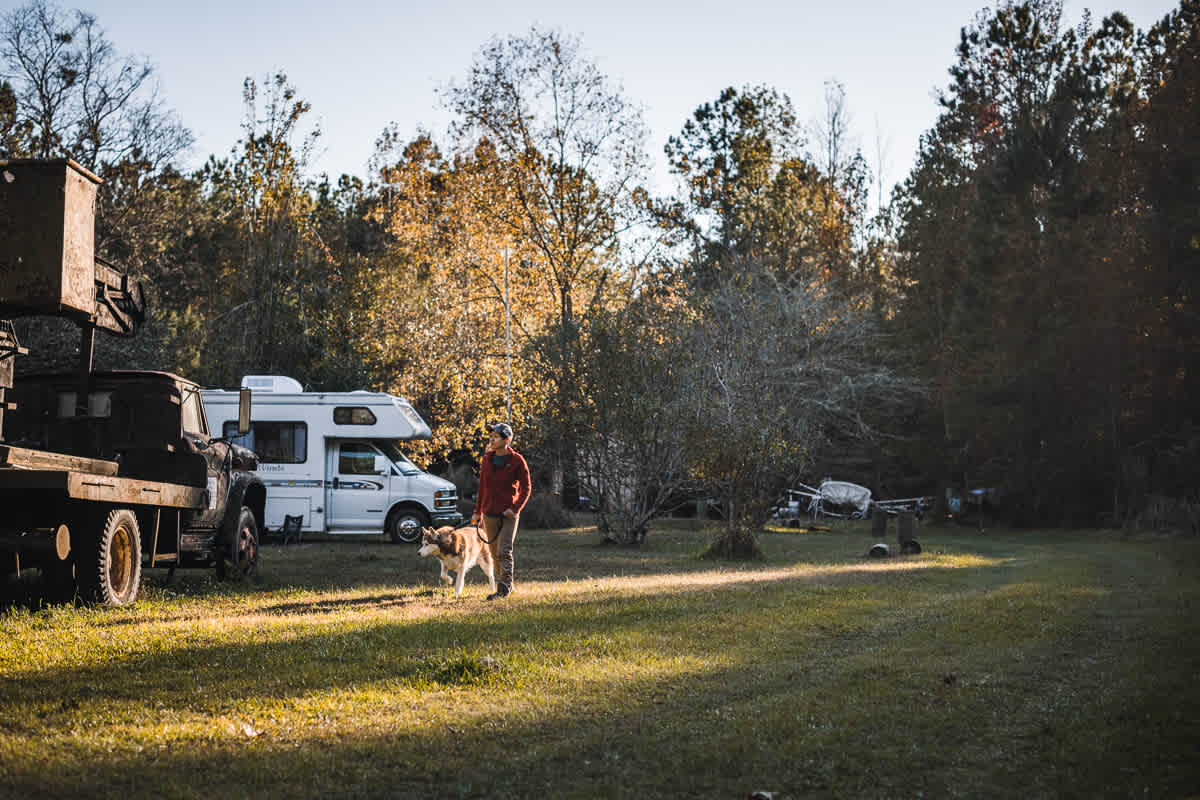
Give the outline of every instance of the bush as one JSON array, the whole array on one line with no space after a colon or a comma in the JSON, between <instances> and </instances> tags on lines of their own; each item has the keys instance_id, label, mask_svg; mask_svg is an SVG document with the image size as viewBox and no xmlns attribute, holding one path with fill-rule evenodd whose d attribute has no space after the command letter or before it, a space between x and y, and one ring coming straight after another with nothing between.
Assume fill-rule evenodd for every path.
<instances>
[{"instance_id":1,"label":"bush","mask_svg":"<svg viewBox=\"0 0 1200 800\"><path fill-rule=\"evenodd\" d=\"M522 511L521 516L521 527L547 529L572 527L573 523L571 515L563 506L559 495L551 493L534 493Z\"/></svg>"},{"instance_id":2,"label":"bush","mask_svg":"<svg viewBox=\"0 0 1200 800\"><path fill-rule=\"evenodd\" d=\"M700 557L707 559L742 560L763 558L763 553L753 530L739 526L731 528L723 527L716 533L705 550L701 552Z\"/></svg>"},{"instance_id":3,"label":"bush","mask_svg":"<svg viewBox=\"0 0 1200 800\"><path fill-rule=\"evenodd\" d=\"M1146 507L1134 520L1131 527L1135 530L1144 531L1169 531L1194 534L1200 534L1200 502L1184 497L1174 497L1152 494L1147 499Z\"/></svg>"}]
</instances>

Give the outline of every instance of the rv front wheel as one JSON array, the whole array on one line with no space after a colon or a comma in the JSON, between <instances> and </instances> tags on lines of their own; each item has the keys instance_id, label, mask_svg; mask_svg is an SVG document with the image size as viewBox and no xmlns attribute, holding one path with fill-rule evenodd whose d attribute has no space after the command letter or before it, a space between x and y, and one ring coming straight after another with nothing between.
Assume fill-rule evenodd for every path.
<instances>
[{"instance_id":1,"label":"rv front wheel","mask_svg":"<svg viewBox=\"0 0 1200 800\"><path fill-rule=\"evenodd\" d=\"M410 508L402 508L395 511L390 515L387 530L393 543L414 543L421 537L421 529L429 524L428 516L422 511Z\"/></svg>"}]
</instances>

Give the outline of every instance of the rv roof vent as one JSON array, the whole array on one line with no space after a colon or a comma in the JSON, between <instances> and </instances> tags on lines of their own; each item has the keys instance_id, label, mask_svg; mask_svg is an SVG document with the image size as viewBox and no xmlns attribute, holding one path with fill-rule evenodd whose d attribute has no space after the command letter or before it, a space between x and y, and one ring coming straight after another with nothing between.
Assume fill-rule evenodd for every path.
<instances>
[{"instance_id":1,"label":"rv roof vent","mask_svg":"<svg viewBox=\"0 0 1200 800\"><path fill-rule=\"evenodd\" d=\"M286 376L266 375L247 375L242 378L241 388L250 388L253 392L270 393L303 393L303 386L294 379Z\"/></svg>"}]
</instances>

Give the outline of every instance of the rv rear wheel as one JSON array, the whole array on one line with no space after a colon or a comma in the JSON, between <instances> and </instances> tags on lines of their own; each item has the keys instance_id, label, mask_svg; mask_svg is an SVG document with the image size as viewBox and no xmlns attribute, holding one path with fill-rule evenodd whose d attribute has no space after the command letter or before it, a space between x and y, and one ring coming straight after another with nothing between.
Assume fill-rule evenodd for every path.
<instances>
[{"instance_id":1,"label":"rv rear wheel","mask_svg":"<svg viewBox=\"0 0 1200 800\"><path fill-rule=\"evenodd\" d=\"M141 578L141 540L140 529L135 515L130 509L115 509L105 517L102 529L86 546L77 565L76 573L83 597L107 607L117 607L132 604L136 598Z\"/></svg>"},{"instance_id":2,"label":"rv rear wheel","mask_svg":"<svg viewBox=\"0 0 1200 800\"><path fill-rule=\"evenodd\" d=\"M429 524L428 516L422 511L409 508L403 508L392 512L388 519L387 531L393 543L412 543L418 541L421 536L421 529Z\"/></svg>"}]
</instances>

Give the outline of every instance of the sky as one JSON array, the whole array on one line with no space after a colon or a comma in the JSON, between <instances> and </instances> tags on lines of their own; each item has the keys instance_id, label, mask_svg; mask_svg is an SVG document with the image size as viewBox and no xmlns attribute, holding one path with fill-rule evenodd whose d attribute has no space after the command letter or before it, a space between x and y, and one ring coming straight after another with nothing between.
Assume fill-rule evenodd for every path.
<instances>
[{"instance_id":1,"label":"sky","mask_svg":"<svg viewBox=\"0 0 1200 800\"><path fill-rule=\"evenodd\" d=\"M78 4L59 0L63 6L93 13L119 53L146 57L156 68L162 97L197 138L184 166L197 167L211 155L228 156L241 134L243 79L284 71L300 97L312 103L311 120L322 128L311 170L315 173L367 175L367 163L385 126L394 122L406 138L423 128L440 137L450 120L437 91L466 76L476 52L493 37L526 34L532 25L579 37L585 53L641 108L651 134L647 146L655 162L654 187L660 194L673 189L662 148L699 105L712 100L727 86L767 85L789 96L801 120L813 121L823 112L825 81L836 80L844 86L854 141L888 188L905 177L914 162L920 137L937 118L936 90L946 87L960 32L987 3L976 0L928 0L919 4L882 0L725 0L577 2L532 0L491 3L478 0L199 0L81 0ZM1146 29L1179 4L1165 0L1064 0L1064 17L1073 26L1089 8L1095 23L1117 9ZM17 6L16 0L0 0L0 8Z\"/></svg>"}]
</instances>

